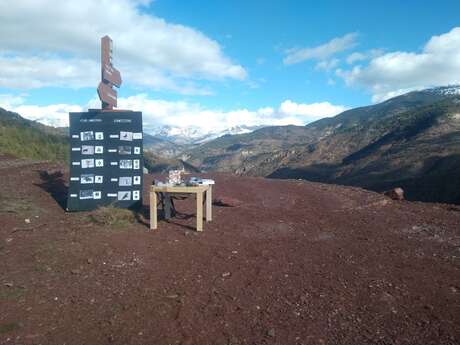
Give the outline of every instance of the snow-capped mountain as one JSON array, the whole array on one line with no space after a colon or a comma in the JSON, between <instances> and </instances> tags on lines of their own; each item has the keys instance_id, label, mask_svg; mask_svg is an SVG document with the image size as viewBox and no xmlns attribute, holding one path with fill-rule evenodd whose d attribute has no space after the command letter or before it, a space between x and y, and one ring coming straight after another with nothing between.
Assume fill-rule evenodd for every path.
<instances>
[{"instance_id":1,"label":"snow-capped mountain","mask_svg":"<svg viewBox=\"0 0 460 345\"><path fill-rule=\"evenodd\" d=\"M426 92L431 93L432 93L444 96L447 96L460 95L460 85L447 85L449 86L444 86L431 88L423 90Z\"/></svg>"},{"instance_id":2,"label":"snow-capped mountain","mask_svg":"<svg viewBox=\"0 0 460 345\"><path fill-rule=\"evenodd\" d=\"M152 130L146 130L147 133L158 138L159 138L182 145L187 144L201 144L207 142L225 135L232 135L248 133L265 126L236 126L228 128L222 131L206 131L198 127L177 127L165 125L157 127Z\"/></svg>"}]
</instances>

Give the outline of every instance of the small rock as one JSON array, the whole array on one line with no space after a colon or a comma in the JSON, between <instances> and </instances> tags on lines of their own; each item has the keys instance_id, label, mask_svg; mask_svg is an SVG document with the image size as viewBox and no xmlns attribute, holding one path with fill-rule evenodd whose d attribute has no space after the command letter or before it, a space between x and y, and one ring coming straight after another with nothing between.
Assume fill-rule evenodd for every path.
<instances>
[{"instance_id":1,"label":"small rock","mask_svg":"<svg viewBox=\"0 0 460 345\"><path fill-rule=\"evenodd\" d=\"M222 274L223 279L224 278L229 276L232 274L230 272L226 272Z\"/></svg>"},{"instance_id":2,"label":"small rock","mask_svg":"<svg viewBox=\"0 0 460 345\"><path fill-rule=\"evenodd\" d=\"M87 262L88 264L92 264L93 263L93 259L89 258L88 257Z\"/></svg>"},{"instance_id":3,"label":"small rock","mask_svg":"<svg viewBox=\"0 0 460 345\"><path fill-rule=\"evenodd\" d=\"M267 336L271 337L275 337L275 329L272 328L267 331Z\"/></svg>"},{"instance_id":4,"label":"small rock","mask_svg":"<svg viewBox=\"0 0 460 345\"><path fill-rule=\"evenodd\" d=\"M237 199L228 197L221 197L213 200L213 205L217 206L228 207L235 207L240 206L243 202Z\"/></svg>"},{"instance_id":5,"label":"small rock","mask_svg":"<svg viewBox=\"0 0 460 345\"><path fill-rule=\"evenodd\" d=\"M389 197L394 200L404 200L404 192L402 188L398 187L388 191L384 192L384 195Z\"/></svg>"},{"instance_id":6,"label":"small rock","mask_svg":"<svg viewBox=\"0 0 460 345\"><path fill-rule=\"evenodd\" d=\"M166 298L172 299L176 299L180 296L177 294L173 294L171 295L167 295Z\"/></svg>"},{"instance_id":7,"label":"small rock","mask_svg":"<svg viewBox=\"0 0 460 345\"><path fill-rule=\"evenodd\" d=\"M9 287L13 287L14 284L9 282L8 282L4 284L4 286Z\"/></svg>"},{"instance_id":8,"label":"small rock","mask_svg":"<svg viewBox=\"0 0 460 345\"><path fill-rule=\"evenodd\" d=\"M231 345L236 345L240 344L240 342L238 338L234 336L232 336L228 339L228 343L226 344Z\"/></svg>"},{"instance_id":9,"label":"small rock","mask_svg":"<svg viewBox=\"0 0 460 345\"><path fill-rule=\"evenodd\" d=\"M82 272L78 269L73 269L72 268L71 273L76 275L81 273Z\"/></svg>"},{"instance_id":10,"label":"small rock","mask_svg":"<svg viewBox=\"0 0 460 345\"><path fill-rule=\"evenodd\" d=\"M30 219L26 218L28 219L23 220L25 221L25 223L29 224L31 222Z\"/></svg>"}]
</instances>

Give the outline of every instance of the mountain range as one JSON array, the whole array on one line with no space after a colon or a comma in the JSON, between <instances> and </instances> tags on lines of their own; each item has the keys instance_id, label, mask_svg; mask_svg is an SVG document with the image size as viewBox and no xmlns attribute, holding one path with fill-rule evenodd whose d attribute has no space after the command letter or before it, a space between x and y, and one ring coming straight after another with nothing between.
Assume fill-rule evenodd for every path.
<instances>
[{"instance_id":1,"label":"mountain range","mask_svg":"<svg viewBox=\"0 0 460 345\"><path fill-rule=\"evenodd\" d=\"M165 173L168 169L182 167L189 171L227 172L239 175L260 176L275 178L305 179L313 181L356 186L378 191L402 186L408 199L413 200L460 203L460 86L446 86L407 93L378 104L348 110L332 118L325 118L304 126L273 126L260 128L236 127L217 133L204 133L194 128L183 130L179 128L165 127L156 130L155 135L144 133L144 143L146 166L153 172ZM24 119L19 115L0 108L0 152L25 157L58 160L68 159L67 128L57 129Z\"/></svg>"},{"instance_id":2,"label":"mountain range","mask_svg":"<svg viewBox=\"0 0 460 345\"><path fill-rule=\"evenodd\" d=\"M160 126L148 131L148 134L158 139L162 139L178 145L197 145L205 143L226 135L235 135L249 133L265 126L247 126L243 125L230 127L223 130L215 131L208 131L204 130L199 127L179 127L164 125L165 126Z\"/></svg>"},{"instance_id":3,"label":"mountain range","mask_svg":"<svg viewBox=\"0 0 460 345\"><path fill-rule=\"evenodd\" d=\"M334 117L322 119L305 126L266 127L247 134L222 137L193 148L181 155L185 161L206 171L221 171L245 175L264 176L274 178L292 178L357 186L379 191L399 186L405 189L407 198L414 200L460 203L460 86L449 86L411 92L391 99L379 104L348 110Z\"/></svg>"}]
</instances>

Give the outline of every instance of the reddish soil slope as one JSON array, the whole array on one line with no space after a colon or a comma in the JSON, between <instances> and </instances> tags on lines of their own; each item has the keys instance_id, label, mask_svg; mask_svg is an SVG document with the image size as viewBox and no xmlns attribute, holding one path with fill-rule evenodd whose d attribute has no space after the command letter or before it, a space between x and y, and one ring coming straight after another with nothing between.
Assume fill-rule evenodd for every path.
<instances>
[{"instance_id":1,"label":"reddish soil slope","mask_svg":"<svg viewBox=\"0 0 460 345\"><path fill-rule=\"evenodd\" d=\"M392 201L381 195L361 189L296 181L283 181L225 175L211 175L217 182L214 196L238 199L243 203L237 207L214 207L214 222L206 224L203 233L194 232L193 201L187 200L175 203L182 216L169 222L160 221L158 230L153 232L142 222L123 228L112 228L95 225L90 218L91 213L66 213L62 207L66 193L65 178L53 173L60 168L44 163L18 161L3 157L0 162L0 344L367 344L460 344L460 206Z\"/></svg>"}]
</instances>

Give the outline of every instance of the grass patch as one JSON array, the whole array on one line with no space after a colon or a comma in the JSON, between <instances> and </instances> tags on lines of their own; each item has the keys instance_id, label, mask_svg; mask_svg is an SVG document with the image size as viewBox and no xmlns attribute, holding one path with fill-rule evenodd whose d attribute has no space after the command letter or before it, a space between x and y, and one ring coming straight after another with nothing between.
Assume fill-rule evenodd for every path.
<instances>
[{"instance_id":1,"label":"grass patch","mask_svg":"<svg viewBox=\"0 0 460 345\"><path fill-rule=\"evenodd\" d=\"M106 207L101 207L94 211L89 215L89 219L91 222L100 226L115 228L120 228L129 226L133 224L138 223L134 212L127 209L117 208L113 206L108 206Z\"/></svg>"},{"instance_id":2,"label":"grass patch","mask_svg":"<svg viewBox=\"0 0 460 345\"><path fill-rule=\"evenodd\" d=\"M2 287L2 289L0 289L0 300L16 300L23 296L25 292L25 289L23 288L13 286L11 287Z\"/></svg>"},{"instance_id":3,"label":"grass patch","mask_svg":"<svg viewBox=\"0 0 460 345\"><path fill-rule=\"evenodd\" d=\"M43 210L35 205L30 200L19 198L13 198L0 193L0 213L28 214L36 215L41 214Z\"/></svg>"},{"instance_id":4,"label":"grass patch","mask_svg":"<svg viewBox=\"0 0 460 345\"><path fill-rule=\"evenodd\" d=\"M1 200L0 203L0 213L21 213L31 211L36 208L32 205L32 204L25 200L21 200L10 199L6 200Z\"/></svg>"},{"instance_id":5,"label":"grass patch","mask_svg":"<svg viewBox=\"0 0 460 345\"><path fill-rule=\"evenodd\" d=\"M16 322L12 322L10 323L0 324L0 334L5 334L16 330L20 328L21 327L20 323Z\"/></svg>"}]
</instances>

